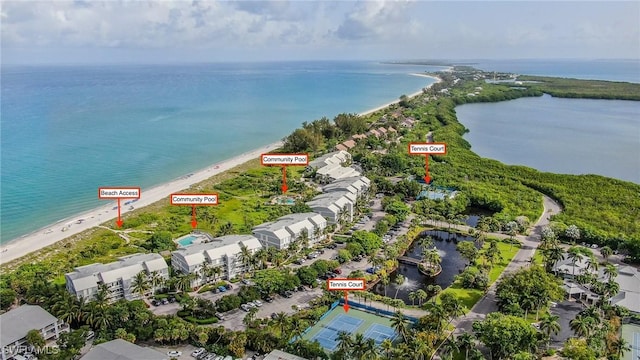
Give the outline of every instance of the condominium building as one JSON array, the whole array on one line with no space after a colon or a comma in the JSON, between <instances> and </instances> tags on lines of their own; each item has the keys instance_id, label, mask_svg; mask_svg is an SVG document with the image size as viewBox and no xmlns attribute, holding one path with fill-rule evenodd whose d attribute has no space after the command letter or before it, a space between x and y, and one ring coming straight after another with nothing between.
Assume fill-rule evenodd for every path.
<instances>
[{"instance_id":1,"label":"condominium building","mask_svg":"<svg viewBox=\"0 0 640 360\"><path fill-rule=\"evenodd\" d=\"M26 337L29 331L36 330L41 334L45 342L56 340L62 333L70 331L69 326L37 305L24 305L0 315L0 346L2 350L0 357L1 360L5 360L9 359L18 352L24 352L30 346L27 342Z\"/></svg>"},{"instance_id":2,"label":"condominium building","mask_svg":"<svg viewBox=\"0 0 640 360\"><path fill-rule=\"evenodd\" d=\"M104 286L108 292L108 298L111 303L120 299L134 300L140 298L139 293L133 290L133 281L137 274L143 272L152 284L151 278L169 280L169 271L168 266L163 257L158 254L135 254L119 258L118 261L106 264L97 263L75 268L74 271L65 275L66 281L66 287L69 292L79 298L84 298L88 300L93 299L101 286ZM149 293L154 290L150 285Z\"/></svg>"},{"instance_id":3,"label":"condominium building","mask_svg":"<svg viewBox=\"0 0 640 360\"><path fill-rule=\"evenodd\" d=\"M355 204L357 203L357 195L356 195L349 191L336 191L322 194L317 196L312 200L306 203L313 211L323 216L331 224L339 224L342 217L344 221L350 222L353 220Z\"/></svg>"},{"instance_id":4,"label":"condominium building","mask_svg":"<svg viewBox=\"0 0 640 360\"><path fill-rule=\"evenodd\" d=\"M324 229L327 227L327 221L321 214L311 212L309 213L297 213L284 216L275 221L262 224L253 228L253 234L260 242L265 247L275 247L279 249L288 248L292 242L306 235L309 245L325 239Z\"/></svg>"},{"instance_id":5,"label":"condominium building","mask_svg":"<svg viewBox=\"0 0 640 360\"><path fill-rule=\"evenodd\" d=\"M263 247L256 237L249 235L229 235L215 238L210 242L194 245L172 252L171 264L174 269L184 274L194 273L199 275L192 283L191 286L199 286L206 282L212 275L203 271L203 267L207 267L211 269L219 268L218 273L214 273L213 278L217 277L228 280L242 274L246 271L246 259L243 259L243 247L249 254L253 254Z\"/></svg>"},{"instance_id":6,"label":"condominium building","mask_svg":"<svg viewBox=\"0 0 640 360\"><path fill-rule=\"evenodd\" d=\"M363 176L357 176L353 177L349 177L338 180L331 183L322 188L325 193L332 192L339 192L346 191L350 192L358 197L366 195L370 187L371 182L367 177Z\"/></svg>"}]
</instances>

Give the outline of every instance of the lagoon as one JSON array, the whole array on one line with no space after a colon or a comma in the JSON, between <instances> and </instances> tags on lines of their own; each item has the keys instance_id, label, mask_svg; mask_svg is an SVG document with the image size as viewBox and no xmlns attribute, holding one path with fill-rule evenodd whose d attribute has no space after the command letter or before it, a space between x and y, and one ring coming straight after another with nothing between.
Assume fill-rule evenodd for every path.
<instances>
[{"instance_id":1,"label":"lagoon","mask_svg":"<svg viewBox=\"0 0 640 360\"><path fill-rule=\"evenodd\" d=\"M640 183L640 101L575 99L555 98L548 95L536 98L523 98L504 102L466 104L455 108L459 121L471 131L464 138L471 143L473 151L481 156L498 160L507 164L529 166L542 171L573 174L597 174L618 179Z\"/></svg>"}]
</instances>

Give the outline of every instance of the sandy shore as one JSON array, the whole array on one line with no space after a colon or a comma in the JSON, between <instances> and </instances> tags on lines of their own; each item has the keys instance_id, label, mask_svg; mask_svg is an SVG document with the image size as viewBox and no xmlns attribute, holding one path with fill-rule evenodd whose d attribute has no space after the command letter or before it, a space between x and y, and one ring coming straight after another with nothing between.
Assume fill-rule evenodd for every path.
<instances>
[{"instance_id":1,"label":"sandy shore","mask_svg":"<svg viewBox=\"0 0 640 360\"><path fill-rule=\"evenodd\" d=\"M388 107L391 105L395 104L400 102L400 99L398 99L375 108L366 111L359 114L359 115L364 116L370 114ZM424 74L414 73L413 73L409 75L431 78L436 80L436 82L429 85L424 88L428 88L432 86L433 84L438 83L442 81L441 79L436 77ZM422 94L422 90L420 90L406 96L410 97L408 98L412 98L421 94Z\"/></svg>"},{"instance_id":2,"label":"sandy shore","mask_svg":"<svg viewBox=\"0 0 640 360\"><path fill-rule=\"evenodd\" d=\"M117 210L112 209L116 206L116 201L105 201L105 205L100 207L62 220L16 239L1 247L0 254L0 264L6 263L53 244L57 242L107 222L115 220L117 216ZM265 147L259 148L224 161L149 189L142 189L140 199L128 205L123 205L127 200L121 200L122 204L121 215L126 214L131 206L138 209L164 199L173 193L187 189L191 186L248 161L258 158L260 154L274 150L282 146L282 142L276 142ZM366 115L385 108L400 101L396 100L361 113L359 115ZM421 74L410 74L416 76L420 76L433 78L440 82L439 78ZM421 89L407 97L414 97L422 93ZM117 186L117 184L110 184L110 186Z\"/></svg>"},{"instance_id":3,"label":"sandy shore","mask_svg":"<svg viewBox=\"0 0 640 360\"><path fill-rule=\"evenodd\" d=\"M14 240L2 247L0 254L0 263L6 263L43 248L71 236L97 226L108 221L115 220L117 216L117 210L112 209L116 206L116 201L105 201L105 205L60 221ZM151 204L166 198L172 193L186 189L193 185L241 164L259 157L262 153L269 152L282 146L282 142L276 142L265 147L259 148L224 161L149 189L142 189L140 200L125 206L124 202L130 200L121 200L122 206L121 214L125 214L130 211L128 207L133 206L137 209Z\"/></svg>"}]
</instances>

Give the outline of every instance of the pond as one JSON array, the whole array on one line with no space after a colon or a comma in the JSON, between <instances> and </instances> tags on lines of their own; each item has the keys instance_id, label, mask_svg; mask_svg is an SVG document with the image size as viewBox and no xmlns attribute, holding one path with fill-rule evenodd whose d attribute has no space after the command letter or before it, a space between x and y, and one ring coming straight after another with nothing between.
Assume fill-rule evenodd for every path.
<instances>
[{"instance_id":1,"label":"pond","mask_svg":"<svg viewBox=\"0 0 640 360\"><path fill-rule=\"evenodd\" d=\"M496 213L487 209L473 206L470 206L462 213L466 216L463 221L466 225L472 227L476 227L477 224L481 217L488 217L492 216Z\"/></svg>"},{"instance_id":2,"label":"pond","mask_svg":"<svg viewBox=\"0 0 640 360\"><path fill-rule=\"evenodd\" d=\"M433 238L433 242L442 259L441 265L442 269L442 273L434 278L426 276L420 273L416 265L404 264L400 263L398 269L391 274L390 279L390 283L387 287L387 296L393 298L397 294L397 298L401 299L410 305L409 293L420 289L427 290L427 286L432 285L439 285L444 289L453 283L454 277L460 273L466 267L466 260L460 255L456 249L458 241L475 241L474 237L455 234L442 231L436 231L432 230L421 233L422 236L418 237L404 255L406 256L419 259L422 253L422 247L419 240L423 237L430 236ZM384 295L384 285L380 282L373 287L373 293ZM402 274L405 278L404 284L399 286L395 284L395 280L398 274Z\"/></svg>"}]
</instances>

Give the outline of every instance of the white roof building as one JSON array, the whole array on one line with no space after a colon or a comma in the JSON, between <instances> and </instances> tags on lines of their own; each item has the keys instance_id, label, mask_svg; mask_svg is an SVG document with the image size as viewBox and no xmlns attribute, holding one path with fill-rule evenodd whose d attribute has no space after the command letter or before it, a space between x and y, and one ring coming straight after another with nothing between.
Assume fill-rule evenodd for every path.
<instances>
[{"instance_id":1,"label":"white roof building","mask_svg":"<svg viewBox=\"0 0 640 360\"><path fill-rule=\"evenodd\" d=\"M351 156L348 152L344 151L335 151L337 152L332 152L315 159L308 164L309 167L318 169L330 165L340 165L351 160Z\"/></svg>"},{"instance_id":2,"label":"white roof building","mask_svg":"<svg viewBox=\"0 0 640 360\"><path fill-rule=\"evenodd\" d=\"M620 286L620 292L610 300L610 304L622 306L637 314L640 314L640 271L632 266L623 266L618 268L618 275L615 280Z\"/></svg>"},{"instance_id":3,"label":"white roof building","mask_svg":"<svg viewBox=\"0 0 640 360\"><path fill-rule=\"evenodd\" d=\"M316 177L326 182L331 182L343 178L360 176L361 175L358 171L351 167L345 167L341 165L335 165L331 166L326 166L318 169L316 173Z\"/></svg>"},{"instance_id":4,"label":"white roof building","mask_svg":"<svg viewBox=\"0 0 640 360\"><path fill-rule=\"evenodd\" d=\"M0 315L0 347L2 350L0 353L0 359L7 360L28 345L26 339L28 332L32 330L38 330L45 341L57 339L62 332L69 332L69 326L37 305L23 305L17 308Z\"/></svg>"},{"instance_id":5,"label":"white roof building","mask_svg":"<svg viewBox=\"0 0 640 360\"><path fill-rule=\"evenodd\" d=\"M264 360L307 360L307 359L279 350L276 349L271 352L264 357Z\"/></svg>"},{"instance_id":6,"label":"white roof building","mask_svg":"<svg viewBox=\"0 0 640 360\"><path fill-rule=\"evenodd\" d=\"M322 188L324 192L348 191L357 196L361 196L367 192L370 186L370 181L367 177L363 176L357 176L353 177L350 177L339 179Z\"/></svg>"},{"instance_id":7,"label":"white roof building","mask_svg":"<svg viewBox=\"0 0 640 360\"><path fill-rule=\"evenodd\" d=\"M229 235L215 238L210 242L190 246L172 252L171 263L174 269L186 274L191 273L195 273L200 275L192 284L192 286L197 286L205 283L209 276L201 272L204 263L207 263L210 268L221 267L221 273L219 274L222 278L231 279L246 271L241 256L243 246L252 254L263 247L257 238L251 235Z\"/></svg>"},{"instance_id":8,"label":"white roof building","mask_svg":"<svg viewBox=\"0 0 640 360\"><path fill-rule=\"evenodd\" d=\"M116 301L123 298L129 300L139 299L139 294L133 292L131 288L134 277L139 273L143 272L148 276L154 273L166 279L169 279L169 273L168 266L163 257L158 254L152 253L150 254L137 254L121 257L118 261L106 264L97 263L75 268L74 271L65 275L66 281L66 287L69 292L79 298L92 299L98 291L99 285L104 285L109 291L109 297L110 301Z\"/></svg>"},{"instance_id":9,"label":"white roof building","mask_svg":"<svg viewBox=\"0 0 640 360\"><path fill-rule=\"evenodd\" d=\"M308 213L297 213L284 216L273 222L264 223L253 228L253 234L259 239L261 244L265 247L273 246L279 249L286 248L294 241L300 237L302 232L306 230L308 239L310 244L320 241L325 238L323 231L327 224L327 220L319 214L310 212Z\"/></svg>"},{"instance_id":10,"label":"white roof building","mask_svg":"<svg viewBox=\"0 0 640 360\"><path fill-rule=\"evenodd\" d=\"M167 356L160 352L150 348L139 346L121 339L117 339L97 345L81 358L83 360L166 360Z\"/></svg>"},{"instance_id":11,"label":"white roof building","mask_svg":"<svg viewBox=\"0 0 640 360\"><path fill-rule=\"evenodd\" d=\"M325 217L329 223L334 224L339 223L341 214L344 213L348 222L353 221L354 208L357 201L357 196L351 192L347 191L337 191L325 193L317 196L312 200L306 203L312 210Z\"/></svg>"}]
</instances>

